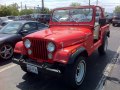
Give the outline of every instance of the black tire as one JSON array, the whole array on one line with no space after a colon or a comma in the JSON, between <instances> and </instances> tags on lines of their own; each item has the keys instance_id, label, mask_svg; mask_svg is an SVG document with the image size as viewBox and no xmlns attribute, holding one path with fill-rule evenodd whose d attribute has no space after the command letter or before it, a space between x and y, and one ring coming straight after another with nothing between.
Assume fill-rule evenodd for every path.
<instances>
[{"instance_id":1,"label":"black tire","mask_svg":"<svg viewBox=\"0 0 120 90\"><path fill-rule=\"evenodd\" d=\"M108 45L108 38L109 37L105 36L103 42L103 43L98 49L99 54L102 55L106 54Z\"/></svg>"},{"instance_id":2,"label":"black tire","mask_svg":"<svg viewBox=\"0 0 120 90\"><path fill-rule=\"evenodd\" d=\"M65 72L64 72L64 77L67 85L72 86L73 88L78 88L82 84L83 81L86 73L86 62L85 62L85 58L83 56L81 56L76 60L76 62L73 64L72 65L69 65L66 68ZM79 64L82 63L82 65L84 65L84 69L81 69L80 73L82 73L81 75L82 75L81 78L79 82L77 81L77 77L76 76L79 73L77 72L77 68ZM81 71L82 71L82 72ZM84 72L83 71L84 71ZM82 73L83 72L83 73ZM83 74L84 73L84 74ZM79 76L79 75L78 76Z\"/></svg>"},{"instance_id":3,"label":"black tire","mask_svg":"<svg viewBox=\"0 0 120 90\"><path fill-rule=\"evenodd\" d=\"M0 45L0 59L5 60L10 60L13 56L14 51L14 47L10 44L9 43L5 43L5 44ZM9 48L10 50L4 52L6 52L11 51L9 52L10 54L11 55L4 57L3 53L1 53L3 49L4 50L5 45L6 46L8 50ZM12 49L10 49L10 48L11 48Z\"/></svg>"}]
</instances>

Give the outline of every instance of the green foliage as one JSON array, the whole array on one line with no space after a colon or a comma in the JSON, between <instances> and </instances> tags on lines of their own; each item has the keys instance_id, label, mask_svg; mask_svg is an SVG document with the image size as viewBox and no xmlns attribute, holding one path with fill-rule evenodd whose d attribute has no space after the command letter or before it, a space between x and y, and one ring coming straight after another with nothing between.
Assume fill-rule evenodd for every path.
<instances>
[{"instance_id":1,"label":"green foliage","mask_svg":"<svg viewBox=\"0 0 120 90\"><path fill-rule=\"evenodd\" d=\"M13 3L15 4L12 4L6 7L11 11L11 15L15 16L19 15L19 11L18 8L19 8L17 3Z\"/></svg>"},{"instance_id":2,"label":"green foliage","mask_svg":"<svg viewBox=\"0 0 120 90\"><path fill-rule=\"evenodd\" d=\"M75 2L74 2L69 5L75 7L77 6L80 6L82 4Z\"/></svg>"},{"instance_id":3,"label":"green foliage","mask_svg":"<svg viewBox=\"0 0 120 90\"><path fill-rule=\"evenodd\" d=\"M8 8L6 7L8 6L0 6L0 17L5 16L11 15L10 9Z\"/></svg>"},{"instance_id":4,"label":"green foliage","mask_svg":"<svg viewBox=\"0 0 120 90\"><path fill-rule=\"evenodd\" d=\"M15 3L8 6L2 5L0 7L0 16L8 16L12 15L15 16L19 14L18 5Z\"/></svg>"},{"instance_id":5,"label":"green foliage","mask_svg":"<svg viewBox=\"0 0 120 90\"><path fill-rule=\"evenodd\" d=\"M18 11L19 7L17 3L13 3L15 4L11 4L7 6L5 5L0 5L0 17L5 16L13 16L24 15L28 15L34 13L40 13L49 14L50 12L49 8L46 8L45 6L44 10L45 11L43 11L39 9L40 10L36 9L27 9L27 8L20 11L19 10Z\"/></svg>"},{"instance_id":6,"label":"green foliage","mask_svg":"<svg viewBox=\"0 0 120 90\"><path fill-rule=\"evenodd\" d=\"M46 8L45 6L43 13L45 14L49 14L50 12L49 8Z\"/></svg>"},{"instance_id":7,"label":"green foliage","mask_svg":"<svg viewBox=\"0 0 120 90\"><path fill-rule=\"evenodd\" d=\"M33 13L35 11L32 9L24 9L20 11L20 15L28 15Z\"/></svg>"},{"instance_id":8,"label":"green foliage","mask_svg":"<svg viewBox=\"0 0 120 90\"><path fill-rule=\"evenodd\" d=\"M114 12L116 12L120 13L120 6L116 6Z\"/></svg>"}]
</instances>

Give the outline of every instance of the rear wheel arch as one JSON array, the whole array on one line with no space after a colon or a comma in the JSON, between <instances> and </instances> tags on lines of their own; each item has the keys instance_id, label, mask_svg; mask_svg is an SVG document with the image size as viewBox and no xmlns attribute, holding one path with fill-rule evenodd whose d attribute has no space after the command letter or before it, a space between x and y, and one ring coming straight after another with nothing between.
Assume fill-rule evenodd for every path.
<instances>
[{"instance_id":1,"label":"rear wheel arch","mask_svg":"<svg viewBox=\"0 0 120 90\"><path fill-rule=\"evenodd\" d=\"M12 46L14 49L15 43L10 40L11 41L5 40L4 43L3 41L1 45L8 44Z\"/></svg>"},{"instance_id":2,"label":"rear wheel arch","mask_svg":"<svg viewBox=\"0 0 120 90\"><path fill-rule=\"evenodd\" d=\"M103 37L102 44L98 49L99 54L102 55L106 54L107 49L108 45L108 37L106 32Z\"/></svg>"}]
</instances>

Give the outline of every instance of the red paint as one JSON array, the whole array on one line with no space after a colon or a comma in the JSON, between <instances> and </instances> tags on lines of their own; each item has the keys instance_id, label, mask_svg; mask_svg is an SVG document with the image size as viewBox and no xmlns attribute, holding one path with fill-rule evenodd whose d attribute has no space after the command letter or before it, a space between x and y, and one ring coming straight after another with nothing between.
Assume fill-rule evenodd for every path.
<instances>
[{"instance_id":1,"label":"red paint","mask_svg":"<svg viewBox=\"0 0 120 90\"><path fill-rule=\"evenodd\" d=\"M35 40L33 39L40 40L45 40L48 44L48 42L52 42L55 43L56 47L56 48L55 52L51 53L53 54L53 59L51 60L44 60L36 58L32 55L29 55L27 53L28 49L25 48L22 42L17 43L14 51L18 53L26 54L30 58L36 60L41 63L43 62L47 62L52 63L57 62L65 64L67 64L68 61L70 56L72 53L72 51L76 49L76 50L81 47L84 47L88 53L88 55L91 55L102 43L102 39L105 31L108 30L109 30L109 25L106 25L100 28L100 39L95 43L94 44L93 35L93 30L95 22L96 8L97 7L99 7L102 11L102 8L98 6L83 6L79 7L76 7L60 8L54 10L66 9L83 8L88 8L88 7L93 9L93 18L91 22L58 22L52 22L52 19L50 22L50 28L49 28L45 30L39 31L32 34L27 35L23 40L24 41L26 39ZM104 18L104 14L102 12L102 18ZM34 48L35 47L31 47L30 49ZM40 54L43 52L45 51L41 51ZM40 47L39 44L38 47ZM47 53L49 53L48 51ZM21 49L18 49L19 48Z\"/></svg>"}]
</instances>

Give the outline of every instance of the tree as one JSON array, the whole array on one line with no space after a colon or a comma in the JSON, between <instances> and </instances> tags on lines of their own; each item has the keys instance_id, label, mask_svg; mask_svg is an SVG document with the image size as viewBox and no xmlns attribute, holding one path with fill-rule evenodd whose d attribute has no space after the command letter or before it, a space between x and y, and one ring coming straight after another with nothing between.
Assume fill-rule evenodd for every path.
<instances>
[{"instance_id":1,"label":"tree","mask_svg":"<svg viewBox=\"0 0 120 90\"><path fill-rule=\"evenodd\" d=\"M18 7L19 9L18 4L15 3L8 6L4 5L2 5L0 7L0 16L11 16L11 15L15 16L19 15L19 12Z\"/></svg>"},{"instance_id":2,"label":"tree","mask_svg":"<svg viewBox=\"0 0 120 90\"><path fill-rule=\"evenodd\" d=\"M116 6L114 12L119 12L120 14L120 6Z\"/></svg>"},{"instance_id":3,"label":"tree","mask_svg":"<svg viewBox=\"0 0 120 90\"><path fill-rule=\"evenodd\" d=\"M0 15L1 17L11 15L11 12L7 6L2 6L4 5L0 6Z\"/></svg>"},{"instance_id":4,"label":"tree","mask_svg":"<svg viewBox=\"0 0 120 90\"><path fill-rule=\"evenodd\" d=\"M44 14L49 14L50 12L49 8L47 8L45 7L43 11ZM41 11L41 13L42 13L42 12Z\"/></svg>"},{"instance_id":5,"label":"tree","mask_svg":"<svg viewBox=\"0 0 120 90\"><path fill-rule=\"evenodd\" d=\"M75 7L77 6L80 6L82 4L75 2L74 2L69 5Z\"/></svg>"},{"instance_id":6,"label":"tree","mask_svg":"<svg viewBox=\"0 0 120 90\"><path fill-rule=\"evenodd\" d=\"M24 9L20 11L20 15L28 15L33 13L35 11L32 9Z\"/></svg>"},{"instance_id":7,"label":"tree","mask_svg":"<svg viewBox=\"0 0 120 90\"><path fill-rule=\"evenodd\" d=\"M17 3L13 3L15 4L12 4L6 7L11 11L11 15L15 16L19 15L19 10L18 9L19 7Z\"/></svg>"}]
</instances>

